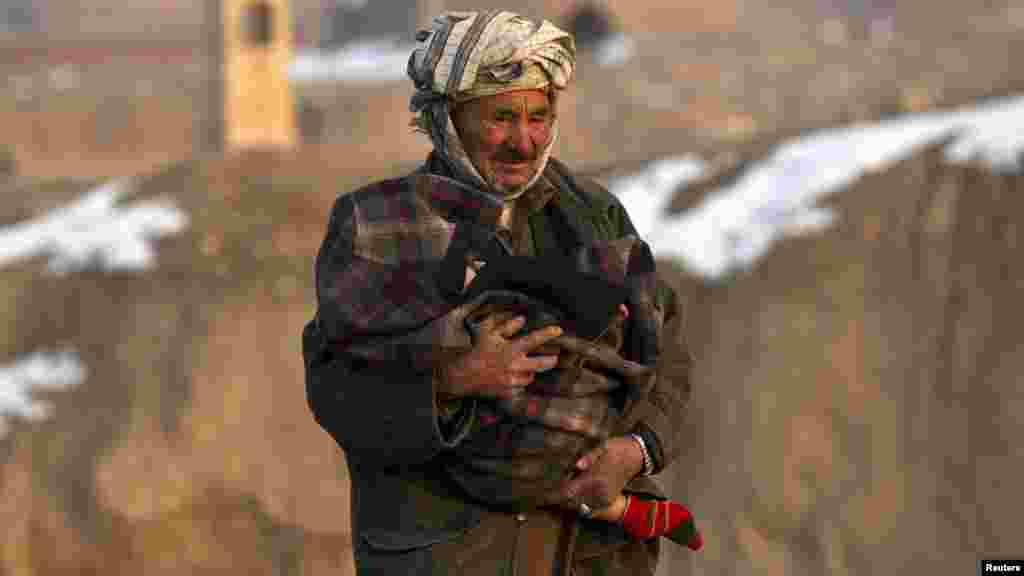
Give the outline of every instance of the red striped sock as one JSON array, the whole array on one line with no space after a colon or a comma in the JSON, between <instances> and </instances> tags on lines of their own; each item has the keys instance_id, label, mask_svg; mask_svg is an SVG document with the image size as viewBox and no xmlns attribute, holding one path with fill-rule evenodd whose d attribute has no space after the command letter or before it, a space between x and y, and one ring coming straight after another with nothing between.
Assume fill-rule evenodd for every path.
<instances>
[{"instance_id":1,"label":"red striped sock","mask_svg":"<svg viewBox=\"0 0 1024 576\"><path fill-rule=\"evenodd\" d=\"M645 540L663 536L686 546L692 550L699 550L704 543L689 511L683 505L667 500L643 499L635 495L627 495L626 509L621 522L624 529L631 538L638 540Z\"/></svg>"}]
</instances>

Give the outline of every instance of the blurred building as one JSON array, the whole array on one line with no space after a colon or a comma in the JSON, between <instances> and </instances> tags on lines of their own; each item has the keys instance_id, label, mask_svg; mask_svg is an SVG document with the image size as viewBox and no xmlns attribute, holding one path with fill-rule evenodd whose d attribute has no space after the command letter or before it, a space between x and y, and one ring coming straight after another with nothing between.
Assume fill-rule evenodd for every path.
<instances>
[{"instance_id":1,"label":"blurred building","mask_svg":"<svg viewBox=\"0 0 1024 576\"><path fill-rule=\"evenodd\" d=\"M195 39L202 16L201 3L196 1L184 2L172 0L134 0L127 2L116 0L93 0L86 2L68 2L64 0L2 0L31 5L31 11L37 22L36 29L49 38L71 41L87 40L142 39L153 41L167 41L186 37Z\"/></svg>"},{"instance_id":2,"label":"blurred building","mask_svg":"<svg viewBox=\"0 0 1024 576\"><path fill-rule=\"evenodd\" d=\"M275 146L290 147L296 144L295 105L286 74L292 55L292 38L290 6L288 0L225 0L223 4L224 44L224 84L223 114L225 143L228 148Z\"/></svg>"},{"instance_id":3,"label":"blurred building","mask_svg":"<svg viewBox=\"0 0 1024 576\"><path fill-rule=\"evenodd\" d=\"M300 87L300 105L287 105L286 82L271 82L270 68L284 69L284 50L233 64L215 54L207 10L213 0L97 0L75 3L62 0L0 0L2 8L23 10L19 26L25 29L24 7L31 6L32 28L13 50L0 49L0 72L19 103L1 117L7 127L0 144L14 151L20 172L29 175L89 177L147 170L226 143L259 141L263 136L238 132L243 115L270 124L254 129L263 134L290 134L289 121L314 126L307 141L395 149L394 133L398 131L410 158L421 156L420 138L406 132L408 85L379 84ZM565 26L571 11L583 3L572 0L289 0L289 25L278 29L303 47L330 46L384 38L410 42L416 29L444 10L511 8L532 17L545 17ZM610 16L614 29L628 35L664 35L673 44L675 34L727 31L735 27L742 0L722 0L710 6L703 0L598 1ZM244 93L265 95L250 110L235 97ZM234 84L234 97L223 80L234 73L250 79ZM264 114L257 110L265 104L271 112ZM305 104L305 118L295 118Z\"/></svg>"},{"instance_id":4,"label":"blurred building","mask_svg":"<svg viewBox=\"0 0 1024 576\"><path fill-rule=\"evenodd\" d=\"M37 26L37 18L35 12L35 8L31 0L0 0L0 34L6 35L11 34L29 33L35 31Z\"/></svg>"},{"instance_id":5,"label":"blurred building","mask_svg":"<svg viewBox=\"0 0 1024 576\"><path fill-rule=\"evenodd\" d=\"M406 39L411 38L417 19L417 2L413 0L370 1L366 0L327 0L323 7L321 47L331 48L364 38L395 38Z\"/></svg>"}]
</instances>

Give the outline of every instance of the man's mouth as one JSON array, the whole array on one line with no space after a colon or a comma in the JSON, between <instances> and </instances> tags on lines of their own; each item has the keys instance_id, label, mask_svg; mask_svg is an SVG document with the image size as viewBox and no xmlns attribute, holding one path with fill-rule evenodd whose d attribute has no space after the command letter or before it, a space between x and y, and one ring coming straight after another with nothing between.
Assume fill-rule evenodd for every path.
<instances>
[{"instance_id":1,"label":"man's mouth","mask_svg":"<svg viewBox=\"0 0 1024 576\"><path fill-rule=\"evenodd\" d=\"M505 171L521 171L529 168L530 164L529 162L512 162L498 161L497 164L499 168Z\"/></svg>"}]
</instances>

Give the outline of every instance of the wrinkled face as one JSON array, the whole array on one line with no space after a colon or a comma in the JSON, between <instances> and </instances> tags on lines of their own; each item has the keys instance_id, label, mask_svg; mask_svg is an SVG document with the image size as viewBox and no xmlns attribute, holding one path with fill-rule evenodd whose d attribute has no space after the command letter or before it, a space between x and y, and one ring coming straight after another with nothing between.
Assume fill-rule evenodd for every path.
<instances>
[{"instance_id":1,"label":"wrinkled face","mask_svg":"<svg viewBox=\"0 0 1024 576\"><path fill-rule=\"evenodd\" d=\"M454 110L453 119L463 145L471 161L485 181L496 191L507 194L526 184L540 167L542 153L550 140L555 115L546 92L541 90L524 90L477 98L463 103Z\"/></svg>"}]
</instances>

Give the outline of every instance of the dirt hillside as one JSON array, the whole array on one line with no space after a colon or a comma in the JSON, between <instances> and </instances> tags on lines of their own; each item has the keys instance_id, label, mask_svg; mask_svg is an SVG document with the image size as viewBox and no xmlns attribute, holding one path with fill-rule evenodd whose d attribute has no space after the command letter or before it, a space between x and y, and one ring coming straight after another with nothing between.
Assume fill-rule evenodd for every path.
<instances>
[{"instance_id":1,"label":"dirt hillside","mask_svg":"<svg viewBox=\"0 0 1024 576\"><path fill-rule=\"evenodd\" d=\"M692 451L665 476L674 493L692 504L696 515L705 519L708 546L698 555L674 549L661 574L886 574L906 565L921 573L954 575L974 572L979 559L1020 556L1019 522L1024 506L1014 493L1021 470L1022 401L1020 345L1024 336L1013 314L1024 270L1020 263L1024 176L947 165L931 150L880 174L867 176L828 203L838 210L840 222L824 235L788 240L752 269L722 283L706 284L678 272L677 284L687 297L697 373L688 425L693 437Z\"/></svg>"},{"instance_id":2,"label":"dirt hillside","mask_svg":"<svg viewBox=\"0 0 1024 576\"><path fill-rule=\"evenodd\" d=\"M354 185L342 168L317 157L254 153L216 161L184 163L143 179L128 202L155 197L171 198L191 216L188 233L161 242L156 269L142 273L83 272L64 279L45 274L41 262L2 271L5 300L11 305L3 323L5 359L70 343L78 350L89 373L86 382L72 391L52 395L53 418L38 425L15 421L3 451L0 572L5 574L96 573L158 573L335 574L349 571L346 475L342 456L309 416L302 391L298 333L312 313L310 262L336 186Z\"/></svg>"}]
</instances>

